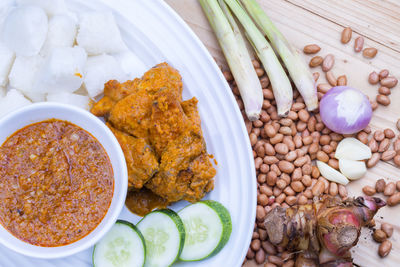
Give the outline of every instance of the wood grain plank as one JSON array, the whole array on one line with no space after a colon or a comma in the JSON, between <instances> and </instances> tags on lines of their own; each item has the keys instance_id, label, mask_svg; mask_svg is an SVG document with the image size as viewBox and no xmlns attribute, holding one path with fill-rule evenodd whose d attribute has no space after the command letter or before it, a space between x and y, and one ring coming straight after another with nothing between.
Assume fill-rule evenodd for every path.
<instances>
[{"instance_id":1,"label":"wood grain plank","mask_svg":"<svg viewBox=\"0 0 400 267\"><path fill-rule=\"evenodd\" d=\"M347 74L349 85L360 89L372 99L376 97L378 86L371 86L367 81L368 73L386 68L390 70L391 74L400 77L400 1L396 0L301 0L259 0L260 4L282 32L294 46L301 50L306 44L316 43L322 47L319 55L324 56L329 53L335 54L336 61L333 71L336 76ZM352 251L356 263L363 267L384 265L386 267L398 266L400 259L400 207L394 208L384 208L378 213L377 222L386 221L396 225L395 233L391 240L393 244L393 252L386 258L381 260L377 254L378 244L372 241L369 230L364 230L358 246ZM197 0L166 0L190 26L220 65L227 66L218 44ZM393 181L399 181L400 169L389 163L380 162L377 166L369 170L365 178L351 183L347 187L351 195L362 195L361 188L365 185L374 185L376 180L383 177ZM372 129L392 128L398 135L399 133L395 128L395 123L400 116L400 86L392 90L391 98L392 104L386 108L381 106L375 111L371 124ZM366 37L365 45L375 47L379 50L377 57L370 60L363 57L361 53L354 53L353 48L353 41L346 45L340 44L340 34L345 26L351 26L355 31L353 39L359 35ZM319 67L314 70L321 73L320 82L326 82L323 73ZM254 262L249 262L245 266L255 266ZM312 57L304 55L304 59L308 61Z\"/></svg>"}]
</instances>

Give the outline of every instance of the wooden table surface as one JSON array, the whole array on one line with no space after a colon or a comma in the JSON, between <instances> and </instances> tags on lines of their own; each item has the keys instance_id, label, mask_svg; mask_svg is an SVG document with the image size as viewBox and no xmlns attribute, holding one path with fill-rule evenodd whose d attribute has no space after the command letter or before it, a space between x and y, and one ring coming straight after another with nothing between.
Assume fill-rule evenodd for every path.
<instances>
[{"instance_id":1,"label":"wooden table surface","mask_svg":"<svg viewBox=\"0 0 400 267\"><path fill-rule=\"evenodd\" d=\"M318 55L324 56L329 53L335 54L336 62L332 72L338 77L343 74L347 75L349 85L360 89L371 98L375 99L379 86L368 84L368 74L373 71L378 72L382 69L388 69L395 77L400 78L400 0L258 0L263 8L291 43L301 50L307 44L316 43L322 48ZM394 208L386 207L379 212L375 219L379 225L381 221L389 222L395 225L395 232L391 239L393 246L392 251L388 257L381 259L377 254L378 244L373 241L368 230L364 230L358 245L353 251L354 262L360 266L366 267L373 266L382 266L389 267L400 266L400 205ZM197 0L165 0L186 22L201 40L220 65L226 66L222 52L205 17ZM393 162L380 162L376 167L369 169L366 177L351 183L347 187L351 195L362 195L361 188L365 185L374 185L376 180L380 178L396 181L400 180L400 169L394 166ZM374 113L370 126L374 129L392 128L398 134L395 123L400 117L400 84L392 90L390 98L392 103L387 107L380 106ZM365 59L361 53L355 53L353 49L354 39L358 36L363 36L365 41L364 47L374 47L378 49L378 55L373 59ZM353 37L351 42L344 46L340 41L341 30L349 25L353 30ZM321 69L317 68L321 75L319 82L324 82L325 78ZM304 55L307 61L312 57ZM248 266L254 266L254 263L247 263Z\"/></svg>"}]
</instances>

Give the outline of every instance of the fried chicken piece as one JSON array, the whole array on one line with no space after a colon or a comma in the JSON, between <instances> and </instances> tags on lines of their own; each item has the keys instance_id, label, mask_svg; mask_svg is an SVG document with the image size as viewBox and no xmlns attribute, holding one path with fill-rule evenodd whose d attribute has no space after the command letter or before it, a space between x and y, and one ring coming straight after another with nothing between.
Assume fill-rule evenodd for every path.
<instances>
[{"instance_id":1,"label":"fried chicken piece","mask_svg":"<svg viewBox=\"0 0 400 267\"><path fill-rule=\"evenodd\" d=\"M107 122L107 125L111 130L116 137L121 146L122 150L123 150L128 170L128 186L138 189L142 188L145 183L158 171L159 166L156 155L155 155L153 150L146 142L143 138L136 138L118 130L114 128L109 124Z\"/></svg>"}]
</instances>

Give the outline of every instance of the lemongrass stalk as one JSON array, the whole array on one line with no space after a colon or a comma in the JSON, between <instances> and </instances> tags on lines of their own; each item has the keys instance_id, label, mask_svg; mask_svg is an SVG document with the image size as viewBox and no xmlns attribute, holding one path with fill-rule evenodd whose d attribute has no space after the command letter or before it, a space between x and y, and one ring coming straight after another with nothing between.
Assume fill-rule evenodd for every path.
<instances>
[{"instance_id":1,"label":"lemongrass stalk","mask_svg":"<svg viewBox=\"0 0 400 267\"><path fill-rule=\"evenodd\" d=\"M318 100L316 87L314 79L308 67L298 50L295 49L286 39L273 23L255 0L242 0L242 2L249 13L257 24L267 36L272 45L280 56L289 72L292 79L303 98L309 111L316 109L318 106Z\"/></svg>"},{"instance_id":2,"label":"lemongrass stalk","mask_svg":"<svg viewBox=\"0 0 400 267\"><path fill-rule=\"evenodd\" d=\"M250 56L239 28L230 14L229 22L217 1L218 0L199 0L200 3L213 29L221 47L237 85L239 90L245 107L245 111L248 118L253 121L258 119L261 112L263 101L263 96L261 84L253 67Z\"/></svg>"},{"instance_id":3,"label":"lemongrass stalk","mask_svg":"<svg viewBox=\"0 0 400 267\"><path fill-rule=\"evenodd\" d=\"M293 92L291 84L283 68L269 43L259 30L241 5L237 0L225 0L225 2L233 12L236 17L240 22L244 29L248 39L254 48L268 75L274 94L275 100L277 104L277 111L279 116L286 116L290 110L292 104Z\"/></svg>"}]
</instances>

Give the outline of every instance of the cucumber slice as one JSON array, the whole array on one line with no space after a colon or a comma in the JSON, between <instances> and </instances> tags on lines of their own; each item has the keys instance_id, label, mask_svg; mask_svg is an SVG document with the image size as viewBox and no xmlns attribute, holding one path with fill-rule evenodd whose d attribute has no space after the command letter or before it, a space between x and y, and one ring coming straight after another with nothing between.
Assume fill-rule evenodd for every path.
<instances>
[{"instance_id":1,"label":"cucumber slice","mask_svg":"<svg viewBox=\"0 0 400 267\"><path fill-rule=\"evenodd\" d=\"M208 200L206 201L202 201L188 206L179 211L178 214L184 222L186 237L184 247L179 259L183 261L198 261L212 256L216 254L225 246L229 239L231 234L232 228L231 218L228 210L221 204L215 201Z\"/></svg>"},{"instance_id":2,"label":"cucumber slice","mask_svg":"<svg viewBox=\"0 0 400 267\"><path fill-rule=\"evenodd\" d=\"M144 237L147 250L145 265L150 267L161 266L159 267L169 266L176 261L182 251L185 239L185 231L182 220L180 218L174 211L167 209L163 209L154 211L146 215L137 225L138 229L140 230Z\"/></svg>"},{"instance_id":3,"label":"cucumber slice","mask_svg":"<svg viewBox=\"0 0 400 267\"><path fill-rule=\"evenodd\" d=\"M98 267L140 267L144 266L146 255L145 241L142 235L135 225L126 221L118 220L108 233L95 245L93 252L93 266Z\"/></svg>"}]
</instances>

